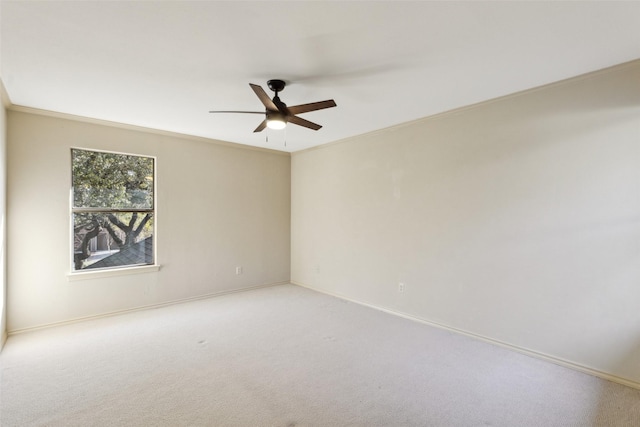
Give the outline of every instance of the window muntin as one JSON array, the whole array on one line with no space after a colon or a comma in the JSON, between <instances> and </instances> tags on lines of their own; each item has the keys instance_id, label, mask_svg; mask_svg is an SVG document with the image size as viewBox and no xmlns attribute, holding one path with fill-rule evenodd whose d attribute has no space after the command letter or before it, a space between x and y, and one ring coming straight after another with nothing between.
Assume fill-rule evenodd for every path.
<instances>
[{"instance_id":1,"label":"window muntin","mask_svg":"<svg viewBox=\"0 0 640 427\"><path fill-rule=\"evenodd\" d=\"M154 192L155 158L135 155L77 149L71 149L72 169L72 196L73 254L72 271L80 271L154 264Z\"/></svg>"}]
</instances>

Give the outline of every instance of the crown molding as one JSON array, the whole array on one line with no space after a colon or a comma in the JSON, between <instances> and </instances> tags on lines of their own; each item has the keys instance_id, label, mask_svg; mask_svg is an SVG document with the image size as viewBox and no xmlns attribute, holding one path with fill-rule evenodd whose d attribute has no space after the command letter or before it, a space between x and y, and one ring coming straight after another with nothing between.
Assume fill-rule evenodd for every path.
<instances>
[{"instance_id":1,"label":"crown molding","mask_svg":"<svg viewBox=\"0 0 640 427\"><path fill-rule=\"evenodd\" d=\"M441 118L459 114L464 112L495 103L552 88L574 83L610 73L626 69L640 66L640 59L633 60L583 74L538 86L509 94L445 111L388 127L341 139L327 143L297 151L291 153L295 156L301 154L312 151L326 149L336 145L352 142L364 137L369 137L389 132L394 132L400 129L425 123Z\"/></svg>"},{"instance_id":2,"label":"crown molding","mask_svg":"<svg viewBox=\"0 0 640 427\"><path fill-rule=\"evenodd\" d=\"M17 105L10 103L7 110L17 112L45 116L67 120L123 129L159 135L208 143L232 148L252 151L256 151L290 157L291 153L267 148L257 147L230 142L191 135L128 124L93 118L81 116L65 113Z\"/></svg>"}]
</instances>

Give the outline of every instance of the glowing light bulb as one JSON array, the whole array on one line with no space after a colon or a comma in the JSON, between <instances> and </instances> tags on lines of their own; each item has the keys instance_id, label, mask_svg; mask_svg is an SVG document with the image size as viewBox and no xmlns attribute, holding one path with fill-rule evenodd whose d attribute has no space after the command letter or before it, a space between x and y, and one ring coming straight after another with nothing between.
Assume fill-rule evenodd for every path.
<instances>
[{"instance_id":1,"label":"glowing light bulb","mask_svg":"<svg viewBox=\"0 0 640 427\"><path fill-rule=\"evenodd\" d=\"M268 119L267 121L267 125L270 129L279 130L284 129L286 126L286 122L280 118L276 118L278 119Z\"/></svg>"}]
</instances>

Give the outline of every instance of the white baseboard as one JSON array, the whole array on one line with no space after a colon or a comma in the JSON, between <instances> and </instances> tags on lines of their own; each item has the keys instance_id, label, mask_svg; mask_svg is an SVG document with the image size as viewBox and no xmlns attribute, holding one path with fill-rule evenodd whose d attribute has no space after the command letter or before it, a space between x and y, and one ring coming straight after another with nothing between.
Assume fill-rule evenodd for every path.
<instances>
[{"instance_id":1,"label":"white baseboard","mask_svg":"<svg viewBox=\"0 0 640 427\"><path fill-rule=\"evenodd\" d=\"M250 287L217 292L161 303L141 306L129 309L113 311L92 316L81 317L59 322L44 324L32 327L10 330L6 335L10 336L28 332L34 331L92 320L120 315L122 314L164 307L188 302L202 300L225 295L282 285L291 283L288 281L265 284Z\"/></svg>"},{"instance_id":2,"label":"white baseboard","mask_svg":"<svg viewBox=\"0 0 640 427\"><path fill-rule=\"evenodd\" d=\"M459 329L426 319L407 314L365 302L352 299L343 295L323 290L295 281L291 281L292 284L354 303L407 319L479 340L546 361L591 375L606 380L636 389L640 389L640 383L605 372L594 369L587 366L540 352L517 346L488 337Z\"/></svg>"}]
</instances>

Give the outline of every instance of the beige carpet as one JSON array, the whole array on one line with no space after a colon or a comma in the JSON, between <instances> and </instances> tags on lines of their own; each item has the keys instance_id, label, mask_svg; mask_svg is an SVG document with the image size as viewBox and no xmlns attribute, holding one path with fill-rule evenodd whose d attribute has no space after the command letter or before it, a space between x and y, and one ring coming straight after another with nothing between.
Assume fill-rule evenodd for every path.
<instances>
[{"instance_id":1,"label":"beige carpet","mask_svg":"<svg viewBox=\"0 0 640 427\"><path fill-rule=\"evenodd\" d=\"M636 426L640 425L640 392L508 350L291 285L284 285L11 336L1 354L0 426L22 426Z\"/></svg>"}]
</instances>

